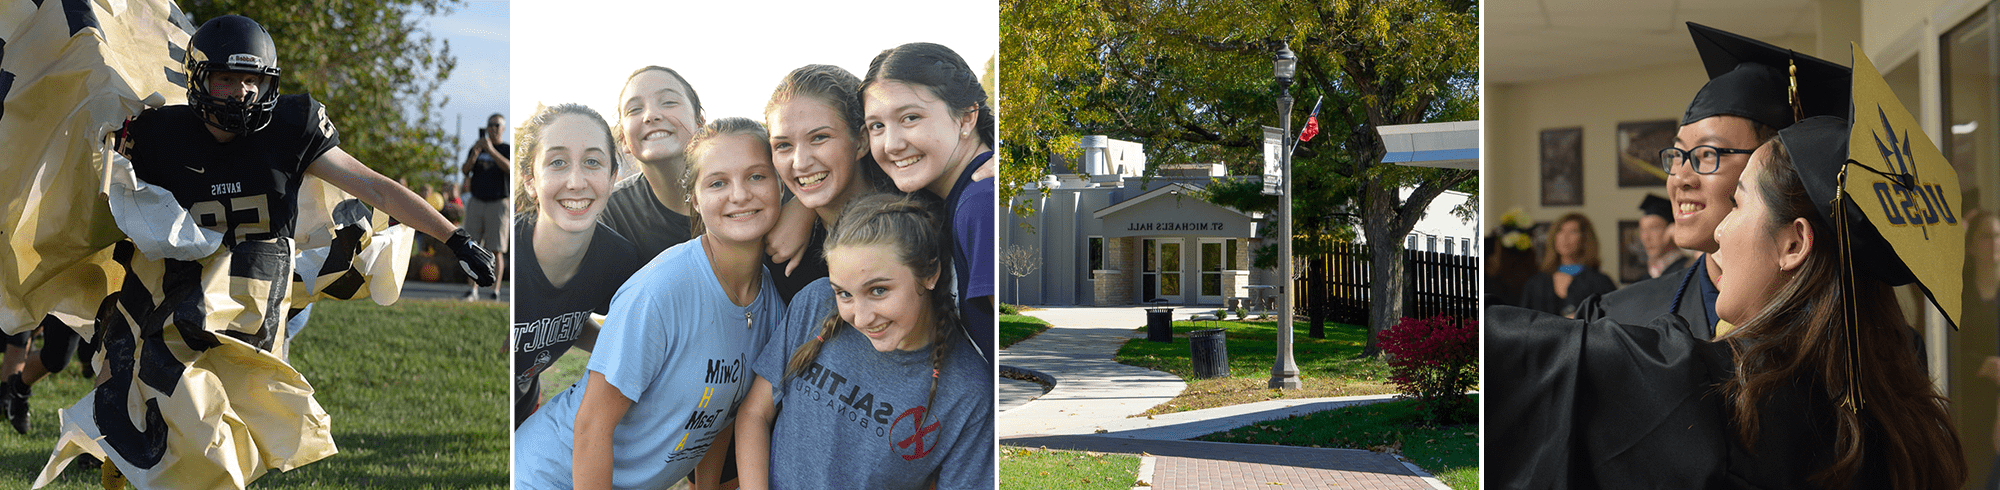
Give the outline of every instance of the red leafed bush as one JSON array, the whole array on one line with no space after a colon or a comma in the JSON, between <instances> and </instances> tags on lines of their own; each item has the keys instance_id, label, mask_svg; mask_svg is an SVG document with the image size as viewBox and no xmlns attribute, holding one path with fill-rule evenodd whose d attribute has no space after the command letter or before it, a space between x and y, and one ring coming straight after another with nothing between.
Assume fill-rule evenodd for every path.
<instances>
[{"instance_id":1,"label":"red leafed bush","mask_svg":"<svg viewBox=\"0 0 2000 490\"><path fill-rule=\"evenodd\" d=\"M1380 333L1380 345L1391 369L1390 379L1404 395L1414 397L1430 422L1438 424L1468 423L1475 411L1466 393L1477 381L1478 333L1477 322L1440 315L1427 319L1403 318L1399 324Z\"/></svg>"}]
</instances>

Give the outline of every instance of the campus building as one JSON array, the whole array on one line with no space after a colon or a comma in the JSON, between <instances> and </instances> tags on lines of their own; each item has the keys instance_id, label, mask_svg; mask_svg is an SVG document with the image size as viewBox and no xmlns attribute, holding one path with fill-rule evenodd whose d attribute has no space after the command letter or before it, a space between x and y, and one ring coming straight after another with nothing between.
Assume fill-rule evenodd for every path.
<instances>
[{"instance_id":1,"label":"campus building","mask_svg":"<svg viewBox=\"0 0 2000 490\"><path fill-rule=\"evenodd\" d=\"M1160 165L1148 175L1143 145L1098 135L1082 138L1083 155L1077 164L1052 163L1045 179L1025 187L1011 205L1029 207L1034 212L1026 219L1008 209L1001 231L1000 299L1004 302L1033 305L1133 305L1150 304L1223 306L1235 299L1258 299L1274 294L1276 271L1252 267L1251 251L1265 246L1264 229L1276 226L1270 215L1245 212L1205 201L1197 193L1216 180L1257 180L1257 176L1229 176L1223 164ZM1476 224L1450 216L1450 209L1470 199L1466 194L1453 192L1434 200L1425 220L1406 239L1413 249L1468 255L1475 253ZM1031 254L1032 267L1021 267L1006 258L1010 252Z\"/></svg>"}]
</instances>

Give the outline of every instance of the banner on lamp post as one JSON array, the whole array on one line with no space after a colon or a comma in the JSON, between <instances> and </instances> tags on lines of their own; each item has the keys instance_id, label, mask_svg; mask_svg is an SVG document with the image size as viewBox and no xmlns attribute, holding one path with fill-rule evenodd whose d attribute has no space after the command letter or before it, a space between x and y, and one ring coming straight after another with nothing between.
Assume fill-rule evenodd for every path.
<instances>
[{"instance_id":1,"label":"banner on lamp post","mask_svg":"<svg viewBox=\"0 0 2000 490\"><path fill-rule=\"evenodd\" d=\"M1282 166L1287 136L1282 129L1270 127L1263 127L1263 145L1264 161L1262 181L1263 185L1262 193L1266 195L1282 195Z\"/></svg>"}]
</instances>

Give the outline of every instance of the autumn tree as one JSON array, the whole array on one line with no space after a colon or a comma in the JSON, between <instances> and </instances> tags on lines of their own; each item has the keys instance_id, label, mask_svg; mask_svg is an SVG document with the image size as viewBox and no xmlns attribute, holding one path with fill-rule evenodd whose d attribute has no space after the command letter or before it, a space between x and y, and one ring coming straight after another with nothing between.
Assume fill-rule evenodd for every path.
<instances>
[{"instance_id":1,"label":"autumn tree","mask_svg":"<svg viewBox=\"0 0 2000 490\"><path fill-rule=\"evenodd\" d=\"M455 66L448 42L421 29L421 18L446 14L456 8L458 0L380 0L356 2L300 2L289 0L192 0L180 4L196 26L214 17L229 14L243 15L256 21L270 33L277 48L281 73L279 89L284 94L310 94L327 107L327 114L339 131L341 148L389 178L408 178L410 184L439 183L439 171L460 155L438 112L448 99L436 92Z\"/></svg>"},{"instance_id":2,"label":"autumn tree","mask_svg":"<svg viewBox=\"0 0 2000 490\"><path fill-rule=\"evenodd\" d=\"M1461 0L1311 0L1174 2L1115 0L1005 0L1001 4L1002 46L1002 199L1019 213L1031 212L1013 203L1022 185L1039 179L1052 154L1075 158L1080 136L1099 133L1143 142L1153 164L1224 162L1238 175L1259 173L1262 126L1278 126L1271 59L1287 43L1300 59L1293 87L1295 129L1302 124L1314 99L1323 96L1319 137L1297 149L1294 172L1295 231L1302 235L1324 235L1359 226L1373 260L1371 334L1397 321L1402 311L1402 243L1433 199L1448 190L1476 191L1476 171L1409 167L1381 163L1385 149L1376 128L1386 125L1477 119L1478 14L1476 2ZM1257 196L1249 183L1216 183L1209 194L1216 202L1244 209L1275 208L1275 200ZM1376 354L1375 335L1370 335L1367 353Z\"/></svg>"}]
</instances>

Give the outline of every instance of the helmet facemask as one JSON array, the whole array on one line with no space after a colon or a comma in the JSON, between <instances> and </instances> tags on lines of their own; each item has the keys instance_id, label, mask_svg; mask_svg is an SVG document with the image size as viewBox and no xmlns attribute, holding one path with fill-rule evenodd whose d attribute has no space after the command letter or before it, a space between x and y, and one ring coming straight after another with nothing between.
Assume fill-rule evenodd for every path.
<instances>
[{"instance_id":1,"label":"helmet facemask","mask_svg":"<svg viewBox=\"0 0 2000 490\"><path fill-rule=\"evenodd\" d=\"M191 38L184 65L189 77L188 101L193 110L209 124L225 131L241 134L260 130L270 123L279 96L278 85L280 71L270 36L252 20L238 16L222 16L205 23ZM215 96L211 91L209 76L224 72L244 73L263 75L266 79L251 96L239 101Z\"/></svg>"}]
</instances>

